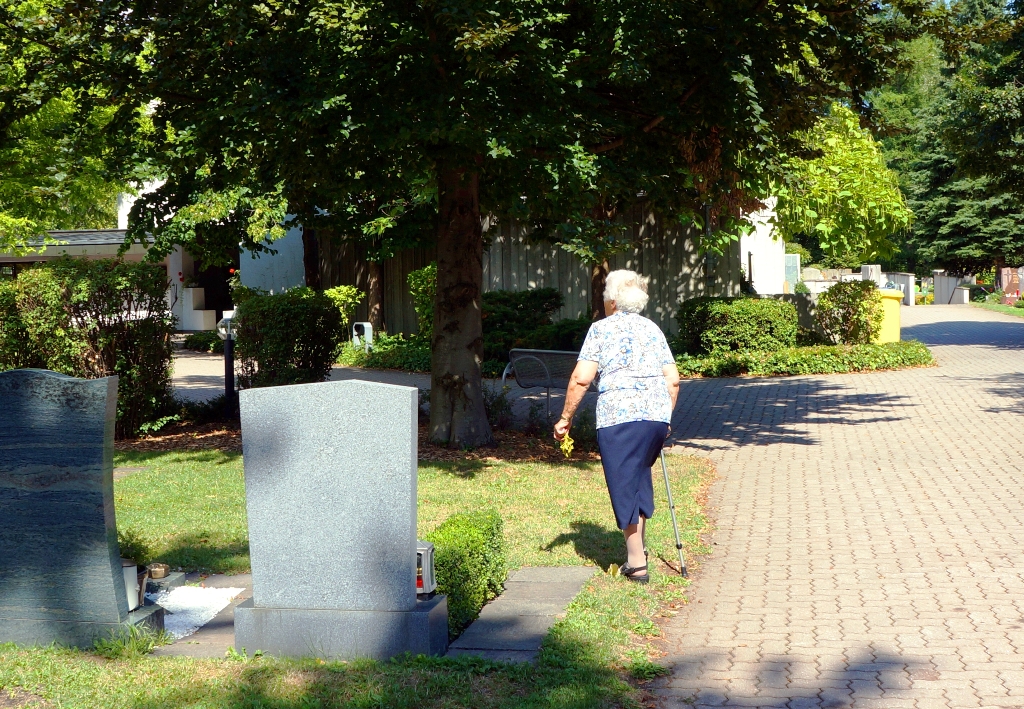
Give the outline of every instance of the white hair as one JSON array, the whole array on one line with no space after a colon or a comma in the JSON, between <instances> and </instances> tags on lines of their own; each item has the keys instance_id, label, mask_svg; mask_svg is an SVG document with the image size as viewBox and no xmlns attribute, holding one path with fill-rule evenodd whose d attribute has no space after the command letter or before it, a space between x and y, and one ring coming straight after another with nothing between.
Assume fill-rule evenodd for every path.
<instances>
[{"instance_id":1,"label":"white hair","mask_svg":"<svg viewBox=\"0 0 1024 709\"><path fill-rule=\"evenodd\" d=\"M610 272L606 278L603 300L615 302L617 310L632 313L639 313L643 311L649 299L647 292L648 279L631 270L620 269Z\"/></svg>"}]
</instances>

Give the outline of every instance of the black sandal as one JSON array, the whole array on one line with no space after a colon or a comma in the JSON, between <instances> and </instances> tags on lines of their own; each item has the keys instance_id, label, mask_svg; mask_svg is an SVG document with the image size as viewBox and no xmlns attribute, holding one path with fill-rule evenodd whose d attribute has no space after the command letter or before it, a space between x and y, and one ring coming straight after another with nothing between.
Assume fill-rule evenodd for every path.
<instances>
[{"instance_id":1,"label":"black sandal","mask_svg":"<svg viewBox=\"0 0 1024 709\"><path fill-rule=\"evenodd\" d=\"M629 580L636 583L645 584L649 583L649 575L647 572L647 565L639 567L630 567L628 564L620 567L619 572L620 576L623 576ZM633 576L632 574L642 571L645 572L642 576Z\"/></svg>"}]
</instances>

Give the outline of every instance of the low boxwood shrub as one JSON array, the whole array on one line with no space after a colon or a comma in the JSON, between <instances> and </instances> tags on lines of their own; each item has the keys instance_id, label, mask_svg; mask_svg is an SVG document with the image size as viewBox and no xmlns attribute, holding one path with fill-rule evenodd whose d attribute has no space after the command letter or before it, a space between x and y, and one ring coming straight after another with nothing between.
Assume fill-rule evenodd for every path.
<instances>
[{"instance_id":1,"label":"low boxwood shrub","mask_svg":"<svg viewBox=\"0 0 1024 709\"><path fill-rule=\"evenodd\" d=\"M449 635L453 640L476 618L485 603L500 593L508 572L507 545L503 531L503 521L495 510L455 514L446 520L425 538L435 545L435 571L439 593L447 596L449 619Z\"/></svg>"},{"instance_id":2,"label":"low boxwood shrub","mask_svg":"<svg viewBox=\"0 0 1024 709\"><path fill-rule=\"evenodd\" d=\"M798 327L798 314L793 304L770 298L720 298L700 297L682 302L677 317L679 331L674 343L676 351L694 356L731 351L773 351L795 346Z\"/></svg>"},{"instance_id":3,"label":"low boxwood shrub","mask_svg":"<svg viewBox=\"0 0 1024 709\"><path fill-rule=\"evenodd\" d=\"M189 334L185 339L183 345L185 349L201 352L214 353L224 353L224 341L213 331L199 331Z\"/></svg>"},{"instance_id":4,"label":"low boxwood shrub","mask_svg":"<svg viewBox=\"0 0 1024 709\"><path fill-rule=\"evenodd\" d=\"M345 333L341 311L329 295L306 287L298 287L275 295L254 295L244 300L236 309L236 354L239 364L239 386L244 388L319 382L327 378L335 361Z\"/></svg>"},{"instance_id":5,"label":"low boxwood shrub","mask_svg":"<svg viewBox=\"0 0 1024 709\"><path fill-rule=\"evenodd\" d=\"M119 259L88 260L65 257L22 270L15 280L0 283L0 370L24 367L39 367L82 378L95 378L118 375L117 437L135 436L143 424L161 417L170 399L171 334L174 322L166 301L167 277L163 268L153 264L127 262Z\"/></svg>"},{"instance_id":6,"label":"low boxwood shrub","mask_svg":"<svg viewBox=\"0 0 1024 709\"><path fill-rule=\"evenodd\" d=\"M703 357L682 356L676 359L682 377L713 377L747 375L756 376L774 376L843 373L895 369L930 365L934 362L930 350L921 342L912 340L879 344L843 345L798 347L771 352L725 352Z\"/></svg>"},{"instance_id":7,"label":"low boxwood shrub","mask_svg":"<svg viewBox=\"0 0 1024 709\"><path fill-rule=\"evenodd\" d=\"M874 281L849 281L836 283L819 296L815 313L815 319L820 329L829 341L835 344L867 344L876 341L880 333L883 316L882 298Z\"/></svg>"}]
</instances>

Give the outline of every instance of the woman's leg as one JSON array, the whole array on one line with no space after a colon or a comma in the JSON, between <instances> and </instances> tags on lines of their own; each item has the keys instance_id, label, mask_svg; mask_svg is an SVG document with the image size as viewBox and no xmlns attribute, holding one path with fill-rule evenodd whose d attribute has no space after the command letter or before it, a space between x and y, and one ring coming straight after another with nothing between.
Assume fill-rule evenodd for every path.
<instances>
[{"instance_id":1,"label":"woman's leg","mask_svg":"<svg viewBox=\"0 0 1024 709\"><path fill-rule=\"evenodd\" d=\"M627 550L627 564L631 567L641 567L647 564L646 558L644 552L643 538L646 519L641 514L637 524L627 526L623 531L625 538ZM641 572L640 575L647 572Z\"/></svg>"}]
</instances>

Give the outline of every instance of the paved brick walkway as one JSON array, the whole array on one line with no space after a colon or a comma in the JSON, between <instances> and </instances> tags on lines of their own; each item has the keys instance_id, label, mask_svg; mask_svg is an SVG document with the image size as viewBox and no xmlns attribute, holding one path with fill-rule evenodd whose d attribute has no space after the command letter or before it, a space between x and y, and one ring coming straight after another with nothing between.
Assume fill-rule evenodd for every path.
<instances>
[{"instance_id":1,"label":"paved brick walkway","mask_svg":"<svg viewBox=\"0 0 1024 709\"><path fill-rule=\"evenodd\" d=\"M940 367L875 374L767 379L726 379L684 382L674 427L681 449L712 456L722 476L712 489L711 503L717 523L713 555L705 560L689 610L666 625L666 648L675 672L657 687L665 706L856 707L1024 707L1024 474L1024 320L965 306L903 307L904 338L918 338L932 346Z\"/></svg>"}]
</instances>

